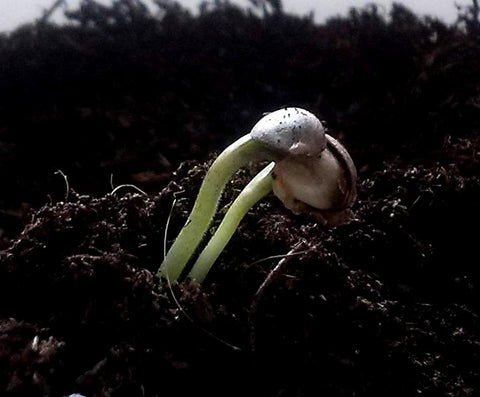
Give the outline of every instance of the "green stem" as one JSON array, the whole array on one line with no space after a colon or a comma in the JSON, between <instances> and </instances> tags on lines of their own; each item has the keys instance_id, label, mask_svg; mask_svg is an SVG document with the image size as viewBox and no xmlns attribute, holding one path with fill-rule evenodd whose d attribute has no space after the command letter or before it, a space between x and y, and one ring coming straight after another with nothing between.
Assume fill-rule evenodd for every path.
<instances>
[{"instance_id":1,"label":"green stem","mask_svg":"<svg viewBox=\"0 0 480 397\"><path fill-rule=\"evenodd\" d=\"M271 173L274 163L270 163L245 187L230 207L220 225L211 239L199 256L192 268L189 274L190 278L195 279L199 284L203 281L213 264L216 260L227 244L237 228L240 222L249 210L254 205L271 191L273 179Z\"/></svg>"},{"instance_id":2,"label":"green stem","mask_svg":"<svg viewBox=\"0 0 480 397\"><path fill-rule=\"evenodd\" d=\"M171 282L177 281L187 263L200 243L214 216L221 193L227 182L238 169L252 161L264 158L265 154L263 145L255 141L247 134L232 144L219 155L208 171L203 182L191 213L160 267L159 275L166 278Z\"/></svg>"}]
</instances>

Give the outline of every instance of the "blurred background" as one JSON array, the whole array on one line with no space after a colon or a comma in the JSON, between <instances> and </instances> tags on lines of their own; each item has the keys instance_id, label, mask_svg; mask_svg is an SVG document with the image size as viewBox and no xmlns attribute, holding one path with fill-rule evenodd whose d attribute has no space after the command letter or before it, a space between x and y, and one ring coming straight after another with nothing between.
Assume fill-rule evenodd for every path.
<instances>
[{"instance_id":1,"label":"blurred background","mask_svg":"<svg viewBox=\"0 0 480 397\"><path fill-rule=\"evenodd\" d=\"M363 7L373 1L369 0L338 0L334 1L320 0L283 0L282 4L284 12L299 15L306 15L312 13L316 22L324 22L328 18L339 15L345 15L351 7ZM42 16L56 4L57 0L2 0L2 12L0 16L0 31L12 30L20 24L32 22L33 20ZM457 6L465 6L470 4L471 0L444 1L432 0L400 0L396 2L409 8L418 15L429 15L449 23L455 22L457 15ZM214 4L216 0L182 0L178 2L185 8L194 13L198 12L201 3ZM82 0L64 0L57 3L61 11L77 7ZM249 8L255 3L248 0L231 0L232 4L245 8ZM374 3L388 11L394 1L390 0L379 0ZM144 4L152 11L156 10L156 0L145 0ZM56 22L65 22L66 20L60 11L51 16ZM112 0L97 0L101 4L106 5L110 4Z\"/></svg>"},{"instance_id":2,"label":"blurred background","mask_svg":"<svg viewBox=\"0 0 480 397\"><path fill-rule=\"evenodd\" d=\"M0 249L21 230L30 210L65 198L65 174L71 187L80 194L104 195L120 184L131 183L152 194L164 187L179 164L186 160L202 161L248 131L263 113L285 106L303 106L323 119L331 134L341 139L350 150L362 177L394 159L422 162L435 161L447 141L477 138L480 124L480 15L478 1L420 1L386 2L262 0L226 1L115 0L111 1L1 0L0 37Z\"/></svg>"}]
</instances>

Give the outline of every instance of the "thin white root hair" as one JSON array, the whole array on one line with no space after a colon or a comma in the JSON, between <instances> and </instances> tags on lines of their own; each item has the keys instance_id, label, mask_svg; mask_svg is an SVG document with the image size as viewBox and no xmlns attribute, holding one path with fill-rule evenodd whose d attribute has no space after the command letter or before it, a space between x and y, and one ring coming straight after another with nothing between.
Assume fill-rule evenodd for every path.
<instances>
[{"instance_id":1,"label":"thin white root hair","mask_svg":"<svg viewBox=\"0 0 480 397\"><path fill-rule=\"evenodd\" d=\"M112 195L116 194L120 189L128 188L132 189L145 196L148 194L136 186L132 184L123 184L114 188L110 193Z\"/></svg>"},{"instance_id":2,"label":"thin white root hair","mask_svg":"<svg viewBox=\"0 0 480 397\"><path fill-rule=\"evenodd\" d=\"M60 170L56 170L58 171L54 172L54 175L61 175L63 178L65 183L66 189L65 195L64 199L66 203L68 201L70 188L67 176Z\"/></svg>"},{"instance_id":3,"label":"thin white root hair","mask_svg":"<svg viewBox=\"0 0 480 397\"><path fill-rule=\"evenodd\" d=\"M257 264L264 261L275 259L282 258L272 270L268 274L256 292L253 298L248 315L248 320L250 332L250 349L252 353L256 351L256 336L255 317L261 300L264 295L266 290L280 275L284 273L286 268L291 261L293 257L303 255L311 250L307 248L300 251L299 250L308 244L302 240L295 244L291 250L287 254L271 256L266 258L261 259L251 264Z\"/></svg>"}]
</instances>

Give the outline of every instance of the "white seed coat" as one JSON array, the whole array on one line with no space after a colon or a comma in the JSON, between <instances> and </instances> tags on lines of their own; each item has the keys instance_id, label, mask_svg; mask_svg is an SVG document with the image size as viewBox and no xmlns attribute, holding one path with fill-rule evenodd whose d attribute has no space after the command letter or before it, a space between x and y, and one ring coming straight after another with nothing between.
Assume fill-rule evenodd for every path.
<instances>
[{"instance_id":1,"label":"white seed coat","mask_svg":"<svg viewBox=\"0 0 480 397\"><path fill-rule=\"evenodd\" d=\"M309 213L314 215L325 223L336 224L343 222L349 209L354 203L356 196L356 168L348 152L337 140L326 134L323 126L316 116L305 110L298 108L284 108L268 114L261 119L250 132L253 139L262 143L267 149L279 157L273 170L274 181L273 190L286 207L296 214L303 213Z\"/></svg>"},{"instance_id":2,"label":"white seed coat","mask_svg":"<svg viewBox=\"0 0 480 397\"><path fill-rule=\"evenodd\" d=\"M318 118L311 113L303 109L293 108L285 108L269 113L257 122L250 133L253 139L262 143L270 150L281 155L285 156L289 154L295 155L316 156L320 154L325 148L327 144L324 127Z\"/></svg>"}]
</instances>

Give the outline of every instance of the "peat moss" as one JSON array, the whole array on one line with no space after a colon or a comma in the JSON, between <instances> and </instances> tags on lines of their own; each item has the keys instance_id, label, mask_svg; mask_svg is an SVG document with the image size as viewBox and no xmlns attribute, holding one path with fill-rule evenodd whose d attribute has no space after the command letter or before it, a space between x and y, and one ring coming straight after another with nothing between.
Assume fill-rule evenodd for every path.
<instances>
[{"instance_id":1,"label":"peat moss","mask_svg":"<svg viewBox=\"0 0 480 397\"><path fill-rule=\"evenodd\" d=\"M475 259L476 249L471 230L479 221L480 182L472 168L478 168L478 157L469 163L451 156L453 146L447 147L441 160L424 166L395 161L361 179L354 222L328 230L307 217L290 215L271 195L248 214L201 289L186 282L172 288L159 284L155 274L162 257L165 224L175 195L178 201L172 213L170 237L182 226L207 166L191 162L180 167L171 183L156 197L130 193L94 197L70 193L68 202L52 203L35 212L25 229L0 258L0 318L0 388L8 395L66 395L76 391L88 396L147 396L198 393L221 395L303 396L307 395L358 396L474 395L480 388L480 341L478 312L480 274ZM254 300L259 287L280 260L269 256L286 254L299 241L303 245L299 254L291 257ZM251 173L244 169L222 196L226 204Z\"/></svg>"}]
</instances>

